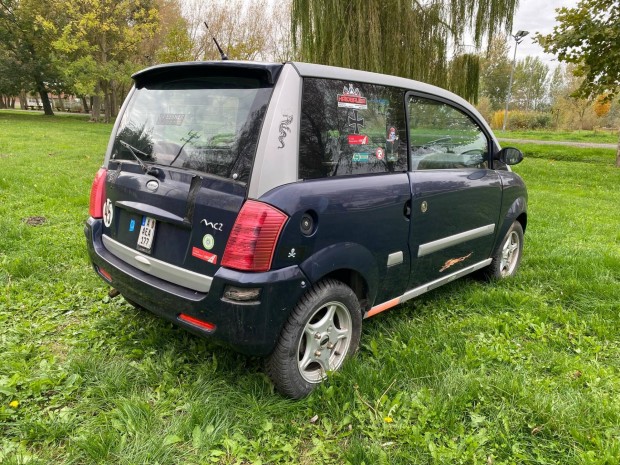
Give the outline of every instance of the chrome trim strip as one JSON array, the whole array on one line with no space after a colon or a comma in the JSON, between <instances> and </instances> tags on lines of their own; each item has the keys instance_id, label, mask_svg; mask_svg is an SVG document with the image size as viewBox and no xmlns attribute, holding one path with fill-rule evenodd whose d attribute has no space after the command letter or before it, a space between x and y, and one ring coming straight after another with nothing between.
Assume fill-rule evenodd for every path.
<instances>
[{"instance_id":1,"label":"chrome trim strip","mask_svg":"<svg viewBox=\"0 0 620 465\"><path fill-rule=\"evenodd\" d=\"M441 286L477 270L489 265L493 260L489 258L485 260L472 265L433 281L406 292L406 293L401 296L400 303L404 302Z\"/></svg>"},{"instance_id":2,"label":"chrome trim strip","mask_svg":"<svg viewBox=\"0 0 620 465\"><path fill-rule=\"evenodd\" d=\"M495 224L490 224L488 225L447 237L420 245L418 251L418 258L452 246L471 240L493 234L495 230Z\"/></svg>"},{"instance_id":3,"label":"chrome trim strip","mask_svg":"<svg viewBox=\"0 0 620 465\"><path fill-rule=\"evenodd\" d=\"M113 255L134 267L144 272L177 285L182 286L200 292L207 293L210 289L213 278L205 275L193 272L145 255L118 242L103 234L102 238L105 248Z\"/></svg>"},{"instance_id":4,"label":"chrome trim strip","mask_svg":"<svg viewBox=\"0 0 620 465\"><path fill-rule=\"evenodd\" d=\"M404 302L450 282L487 266L493 261L489 258L485 260L472 265L468 267L445 276L408 291L401 296L390 300L378 305L373 306L370 310L366 311L363 318L368 318L391 308Z\"/></svg>"},{"instance_id":5,"label":"chrome trim strip","mask_svg":"<svg viewBox=\"0 0 620 465\"><path fill-rule=\"evenodd\" d=\"M401 251L397 251L399 252L392 253L388 255L387 263L387 267L395 266L403 263L403 252Z\"/></svg>"}]
</instances>

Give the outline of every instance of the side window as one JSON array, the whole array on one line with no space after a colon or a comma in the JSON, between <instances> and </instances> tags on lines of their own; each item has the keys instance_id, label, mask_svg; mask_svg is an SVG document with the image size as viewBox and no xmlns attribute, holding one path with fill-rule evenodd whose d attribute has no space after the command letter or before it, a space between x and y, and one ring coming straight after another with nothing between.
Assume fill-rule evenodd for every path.
<instances>
[{"instance_id":1,"label":"side window","mask_svg":"<svg viewBox=\"0 0 620 465\"><path fill-rule=\"evenodd\" d=\"M398 172L407 171L407 149L406 128L404 112L404 91L390 87L346 81L311 78L305 78L303 89L299 162L299 179L309 179L335 176Z\"/></svg>"},{"instance_id":2,"label":"side window","mask_svg":"<svg viewBox=\"0 0 620 465\"><path fill-rule=\"evenodd\" d=\"M470 117L453 107L441 102L411 96L408 101L409 123L409 133L411 148L413 170L436 169L482 168L488 168L488 140L481 128Z\"/></svg>"}]
</instances>

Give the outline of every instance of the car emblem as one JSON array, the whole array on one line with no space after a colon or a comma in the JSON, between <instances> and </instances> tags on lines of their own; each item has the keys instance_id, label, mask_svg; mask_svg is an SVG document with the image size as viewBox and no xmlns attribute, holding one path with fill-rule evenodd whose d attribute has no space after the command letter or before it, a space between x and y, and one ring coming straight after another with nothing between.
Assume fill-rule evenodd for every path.
<instances>
[{"instance_id":1,"label":"car emblem","mask_svg":"<svg viewBox=\"0 0 620 465\"><path fill-rule=\"evenodd\" d=\"M108 198L105 203L103 209L103 217L104 225L109 228L112 222L114 212L112 203L110 199Z\"/></svg>"},{"instance_id":2,"label":"car emblem","mask_svg":"<svg viewBox=\"0 0 620 465\"><path fill-rule=\"evenodd\" d=\"M154 192L155 191L158 189L159 184L158 182L154 180L151 180L147 182L146 186L149 190Z\"/></svg>"}]
</instances>

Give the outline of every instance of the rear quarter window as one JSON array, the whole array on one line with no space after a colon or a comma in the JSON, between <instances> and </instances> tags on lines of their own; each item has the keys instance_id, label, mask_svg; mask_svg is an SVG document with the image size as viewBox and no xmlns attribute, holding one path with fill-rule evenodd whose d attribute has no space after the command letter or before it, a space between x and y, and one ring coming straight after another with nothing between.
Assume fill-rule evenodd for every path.
<instances>
[{"instance_id":1,"label":"rear quarter window","mask_svg":"<svg viewBox=\"0 0 620 465\"><path fill-rule=\"evenodd\" d=\"M302 180L337 176L397 172L407 171L407 135L404 112L404 90L385 86L347 81L312 78L304 78L303 89L299 163L299 176Z\"/></svg>"}]
</instances>

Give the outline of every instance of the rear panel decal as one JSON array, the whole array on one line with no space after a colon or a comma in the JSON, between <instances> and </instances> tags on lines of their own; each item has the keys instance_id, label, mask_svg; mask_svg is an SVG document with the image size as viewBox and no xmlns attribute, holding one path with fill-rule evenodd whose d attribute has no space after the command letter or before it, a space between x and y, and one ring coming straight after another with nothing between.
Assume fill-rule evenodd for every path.
<instances>
[{"instance_id":1,"label":"rear panel decal","mask_svg":"<svg viewBox=\"0 0 620 465\"><path fill-rule=\"evenodd\" d=\"M196 258L200 259L212 264L217 264L217 255L211 253L194 247L192 249L192 256Z\"/></svg>"}]
</instances>

